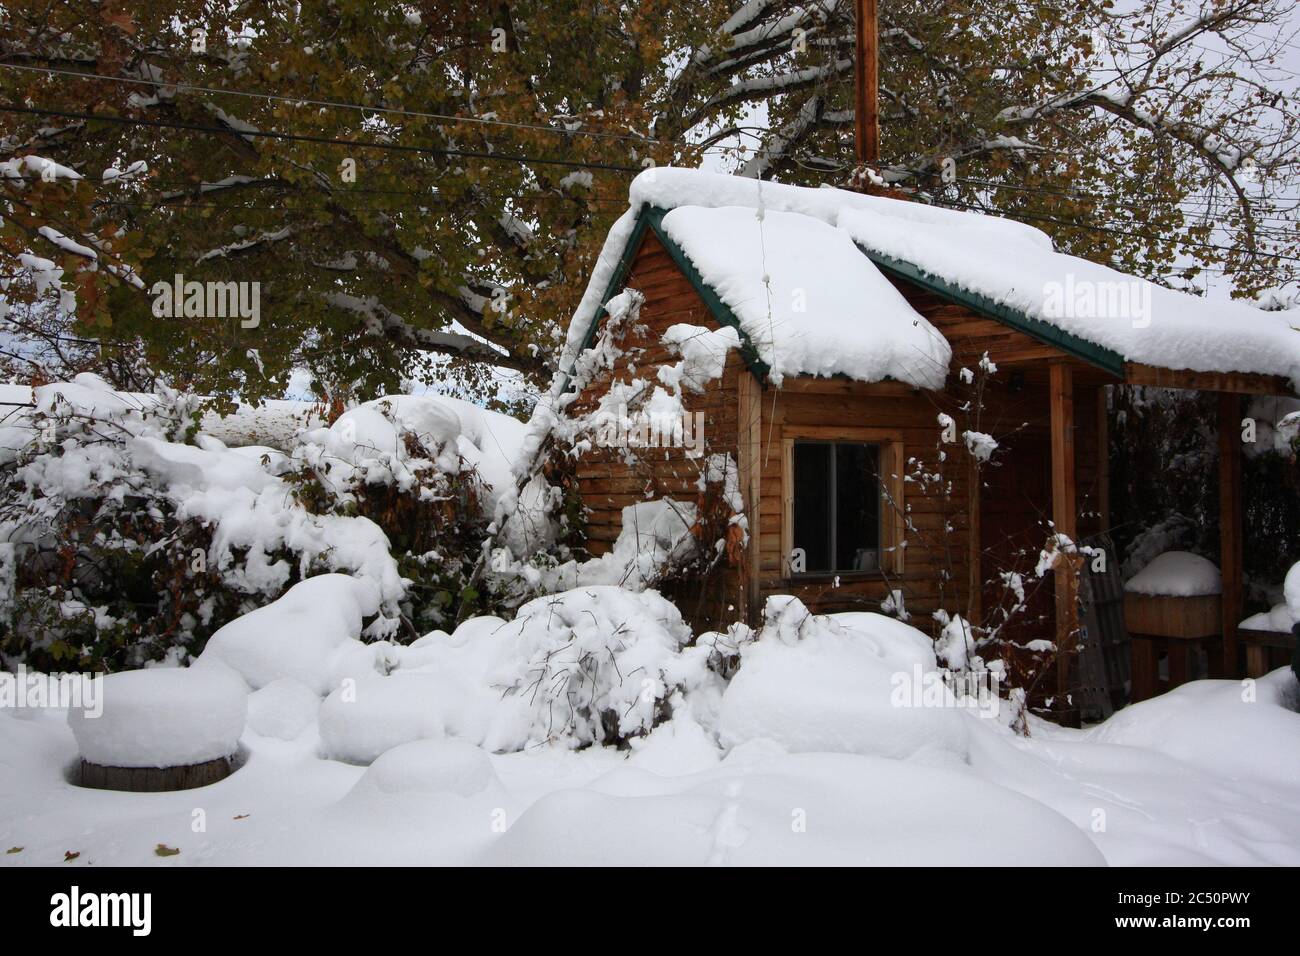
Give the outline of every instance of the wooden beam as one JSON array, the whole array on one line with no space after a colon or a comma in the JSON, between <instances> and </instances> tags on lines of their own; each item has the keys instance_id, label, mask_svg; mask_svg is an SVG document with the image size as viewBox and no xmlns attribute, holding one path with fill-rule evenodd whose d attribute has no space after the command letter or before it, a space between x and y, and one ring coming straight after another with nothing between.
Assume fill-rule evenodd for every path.
<instances>
[{"instance_id":1,"label":"wooden beam","mask_svg":"<svg viewBox=\"0 0 1300 956\"><path fill-rule=\"evenodd\" d=\"M1168 388L1243 394L1257 394L1291 396L1296 394L1287 379L1281 376L1234 372L1230 373L1198 372L1187 370L1172 370L1128 361L1125 365L1125 382L1129 384Z\"/></svg>"},{"instance_id":2,"label":"wooden beam","mask_svg":"<svg viewBox=\"0 0 1300 956\"><path fill-rule=\"evenodd\" d=\"M1103 534L1109 533L1111 516L1110 507L1110 462L1108 400L1107 388L1103 386L1097 389L1097 476L1099 524L1099 531ZM1113 559L1114 555L1107 555L1107 561Z\"/></svg>"},{"instance_id":3,"label":"wooden beam","mask_svg":"<svg viewBox=\"0 0 1300 956\"><path fill-rule=\"evenodd\" d=\"M1052 511L1055 532L1077 542L1077 510L1075 478L1074 409L1072 367L1065 362L1050 365L1050 392ZM1055 597L1055 640L1057 648L1057 708L1062 710L1068 709L1070 662L1074 652L1078 629L1078 563L1076 555L1061 555L1054 569Z\"/></svg>"},{"instance_id":4,"label":"wooden beam","mask_svg":"<svg viewBox=\"0 0 1300 956\"><path fill-rule=\"evenodd\" d=\"M1220 565L1223 592L1222 609L1222 628L1224 676L1232 680L1239 676L1237 629L1242 614L1242 582L1243 540L1242 535L1241 398L1234 394L1221 394L1219 398L1218 426L1220 512Z\"/></svg>"},{"instance_id":5,"label":"wooden beam","mask_svg":"<svg viewBox=\"0 0 1300 956\"><path fill-rule=\"evenodd\" d=\"M781 490L782 514L780 533L780 554L781 578L788 580L791 576L790 562L793 543L793 439L781 438L780 445L782 458L781 463L782 486Z\"/></svg>"},{"instance_id":6,"label":"wooden beam","mask_svg":"<svg viewBox=\"0 0 1300 956\"><path fill-rule=\"evenodd\" d=\"M967 560L968 566L968 583L967 620L977 627L983 622L981 515L981 488L982 474L976 455L967 455L968 464L967 487L967 510L969 523Z\"/></svg>"},{"instance_id":7,"label":"wooden beam","mask_svg":"<svg viewBox=\"0 0 1300 956\"><path fill-rule=\"evenodd\" d=\"M879 93L877 0L856 0L856 90L855 141L857 162L859 166L868 165L874 167L879 164L879 134L878 97Z\"/></svg>"},{"instance_id":8,"label":"wooden beam","mask_svg":"<svg viewBox=\"0 0 1300 956\"><path fill-rule=\"evenodd\" d=\"M904 382L894 381L863 382L839 376L828 378L823 377L802 376L798 377L786 377L781 384L781 391L793 394L819 394L874 397L910 397L921 394L921 389Z\"/></svg>"},{"instance_id":9,"label":"wooden beam","mask_svg":"<svg viewBox=\"0 0 1300 956\"><path fill-rule=\"evenodd\" d=\"M743 585L744 613L742 619L753 625L758 621L761 554L761 486L762 392L759 382L747 368L742 367L739 372L738 456L741 485L744 494L749 538L745 563L741 570Z\"/></svg>"}]
</instances>

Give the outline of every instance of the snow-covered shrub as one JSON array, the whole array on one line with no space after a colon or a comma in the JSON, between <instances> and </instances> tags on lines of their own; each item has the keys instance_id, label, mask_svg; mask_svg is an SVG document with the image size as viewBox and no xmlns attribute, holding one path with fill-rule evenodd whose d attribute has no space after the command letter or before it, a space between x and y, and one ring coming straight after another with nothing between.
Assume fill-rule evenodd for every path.
<instances>
[{"instance_id":1,"label":"snow-covered shrub","mask_svg":"<svg viewBox=\"0 0 1300 956\"><path fill-rule=\"evenodd\" d=\"M676 690L689 689L708 680L707 649L686 647L693 638L676 607L654 591L633 592L613 586L581 588L535 600L521 607L515 619L502 630L514 640L513 652L492 675L492 683L509 695L527 700L530 723L527 736L532 742L555 741L574 748L594 744L616 744L647 733L670 713L669 699Z\"/></svg>"},{"instance_id":2,"label":"snow-covered shrub","mask_svg":"<svg viewBox=\"0 0 1300 956\"><path fill-rule=\"evenodd\" d=\"M278 599L231 620L210 637L195 666L221 666L237 672L251 689L258 690L278 680L292 679L322 697L346 677L358 678L388 671L394 666L392 646L384 642L362 644L363 621L377 618L381 598L370 582L344 574L323 574L297 583Z\"/></svg>"},{"instance_id":3,"label":"snow-covered shrub","mask_svg":"<svg viewBox=\"0 0 1300 956\"><path fill-rule=\"evenodd\" d=\"M295 581L325 571L344 570L366 580L376 595L381 619L394 620L405 587L382 530L366 518L315 514L296 502L284 478L287 456L267 447L232 448L196 430L201 410L197 398L169 392L144 396L118 394L96 376L83 373L72 382L35 388L33 410L0 430L0 540L12 556L0 606L0 653L6 663L51 670L82 668L116 670L166 658L179 661L198 653L207 637L228 620L279 595Z\"/></svg>"},{"instance_id":4,"label":"snow-covered shrub","mask_svg":"<svg viewBox=\"0 0 1300 956\"><path fill-rule=\"evenodd\" d=\"M467 437L461 418L466 414L444 398L400 395L375 400L343 413L331 425L303 433L292 455L293 469L288 477L300 502L316 513L367 517L384 531L403 577L412 583L402 610L421 624L436 626L455 616L463 601L477 608L486 602L466 585L487 526L486 508L490 491L473 463L480 449Z\"/></svg>"}]
</instances>

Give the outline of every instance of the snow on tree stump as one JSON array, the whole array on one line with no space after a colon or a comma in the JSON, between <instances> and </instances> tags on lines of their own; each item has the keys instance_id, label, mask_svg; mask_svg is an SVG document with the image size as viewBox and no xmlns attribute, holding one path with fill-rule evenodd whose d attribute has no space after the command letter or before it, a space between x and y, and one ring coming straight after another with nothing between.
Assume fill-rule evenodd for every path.
<instances>
[{"instance_id":1,"label":"snow on tree stump","mask_svg":"<svg viewBox=\"0 0 1300 956\"><path fill-rule=\"evenodd\" d=\"M141 792L172 791L210 785L228 776L234 769L233 758L245 725L247 688L239 676L222 666L198 666L186 669L158 668L112 674L103 679L98 700L85 700L86 706L69 710L68 720L81 752L80 785L93 788Z\"/></svg>"}]
</instances>

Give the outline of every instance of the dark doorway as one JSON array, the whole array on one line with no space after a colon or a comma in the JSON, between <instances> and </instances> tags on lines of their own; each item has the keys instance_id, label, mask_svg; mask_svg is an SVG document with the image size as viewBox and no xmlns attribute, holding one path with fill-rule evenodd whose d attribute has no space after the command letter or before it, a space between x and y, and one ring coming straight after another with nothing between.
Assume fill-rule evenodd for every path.
<instances>
[{"instance_id":1,"label":"dark doorway","mask_svg":"<svg viewBox=\"0 0 1300 956\"><path fill-rule=\"evenodd\" d=\"M1034 640L1054 640L1054 592L1052 578L1038 579L1032 575L1051 529L1051 455L1049 437L1022 432L1007 440L999 449L997 466L984 469L980 514L981 575L985 624L993 624L1003 620L997 608L1009 608L1015 602L999 575L1013 570L1021 575L1027 604L1008 618L998 636L1023 648ZM1013 669L1012 686L1027 686L1037 675L1032 673L1044 655L1006 651L1001 656Z\"/></svg>"}]
</instances>

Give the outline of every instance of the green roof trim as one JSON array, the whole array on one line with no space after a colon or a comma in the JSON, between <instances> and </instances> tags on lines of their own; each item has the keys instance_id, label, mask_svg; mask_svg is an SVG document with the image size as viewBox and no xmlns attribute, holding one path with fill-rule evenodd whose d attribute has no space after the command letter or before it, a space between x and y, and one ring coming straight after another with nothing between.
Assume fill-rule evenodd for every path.
<instances>
[{"instance_id":1,"label":"green roof trim","mask_svg":"<svg viewBox=\"0 0 1300 956\"><path fill-rule=\"evenodd\" d=\"M761 381L765 381L770 370L768 364L764 362L736 316L704 279L678 244L669 237L663 228L662 221L668 210L657 207L642 206L637 215L633 231L622 253L618 264L602 297L602 303L588 328L579 353L592 347L602 320L608 315L604 304L620 292L624 287L636 255L647 231L652 232L665 248L674 263L688 280L719 324L735 328L739 336L741 354L748 367Z\"/></svg>"},{"instance_id":2,"label":"green roof trim","mask_svg":"<svg viewBox=\"0 0 1300 956\"><path fill-rule=\"evenodd\" d=\"M995 301L981 294L960 288L908 262L869 250L858 244L860 251L882 270L967 307L980 314L1001 322L1040 341L1058 348L1073 356L1096 366L1122 379L1124 375L1124 358L1119 353L1081 338L1034 317Z\"/></svg>"}]
</instances>

